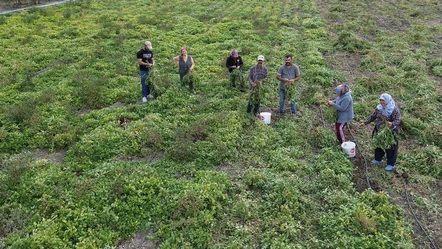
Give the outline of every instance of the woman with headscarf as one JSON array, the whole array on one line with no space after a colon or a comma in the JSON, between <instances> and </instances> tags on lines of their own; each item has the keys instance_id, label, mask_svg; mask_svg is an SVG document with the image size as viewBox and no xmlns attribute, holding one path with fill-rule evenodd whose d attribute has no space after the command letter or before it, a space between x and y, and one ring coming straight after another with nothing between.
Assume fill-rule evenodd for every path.
<instances>
[{"instance_id":1,"label":"woman with headscarf","mask_svg":"<svg viewBox=\"0 0 442 249\"><path fill-rule=\"evenodd\" d=\"M338 95L336 99L328 101L328 105L334 107L337 111L337 120L335 123L335 132L338 140L340 144L347 141L346 140L345 134L344 130L347 124L348 123L353 120L354 116L353 105L353 100L347 84L339 84L335 89L335 93Z\"/></svg>"},{"instance_id":2,"label":"woman with headscarf","mask_svg":"<svg viewBox=\"0 0 442 249\"><path fill-rule=\"evenodd\" d=\"M371 162L375 165L380 165L385 154L387 158L387 165L384 169L388 171L394 170L398 152L398 142L397 138L398 130L398 126L401 121L401 117L400 112L393 99L389 94L383 93L380 97L380 103L366 121L360 124L360 128L376 120L376 123L372 133L373 137L378 131L379 132L382 124L384 124L392 130L395 135L395 143L391 145L386 149L378 148L375 149L375 158Z\"/></svg>"},{"instance_id":3,"label":"woman with headscarf","mask_svg":"<svg viewBox=\"0 0 442 249\"><path fill-rule=\"evenodd\" d=\"M241 69L243 65L243 61L241 57L241 56L238 55L238 50L234 49L226 60L226 67L228 68L230 84L232 87L236 87L235 82L236 79L233 77L235 73L239 73L238 76L239 74L240 88L242 90L244 90L245 86L245 82L244 77L240 69ZM233 70L237 70L239 72L237 72Z\"/></svg>"},{"instance_id":4,"label":"woman with headscarf","mask_svg":"<svg viewBox=\"0 0 442 249\"><path fill-rule=\"evenodd\" d=\"M192 73L195 65L194 62L193 58L189 55L188 56L186 47L182 47L180 50L181 54L173 58L173 60L178 68L179 69L180 81L183 82L184 76L189 73ZM189 86L190 90L194 93L196 93L194 86L194 82L192 80L190 83L189 81Z\"/></svg>"}]
</instances>

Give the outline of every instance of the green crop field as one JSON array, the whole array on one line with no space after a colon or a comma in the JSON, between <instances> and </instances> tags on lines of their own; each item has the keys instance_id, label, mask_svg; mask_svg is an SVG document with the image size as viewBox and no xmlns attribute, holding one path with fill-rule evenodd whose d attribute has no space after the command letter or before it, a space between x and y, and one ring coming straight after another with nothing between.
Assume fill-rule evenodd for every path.
<instances>
[{"instance_id":1,"label":"green crop field","mask_svg":"<svg viewBox=\"0 0 442 249\"><path fill-rule=\"evenodd\" d=\"M50 248L270 248L442 248L442 3L438 0L291 0L269 1L151 0L75 0L63 4L42 8L32 7L22 11L0 15L0 248L27 249ZM370 164L374 154L371 136L372 124L366 128L357 128L374 110L383 92L391 93L403 116L399 129L399 151L396 174ZM237 49L244 62L245 77L259 55L264 55L269 74L260 91L261 110L273 113L270 126L245 111L250 95L230 86L225 60L233 49ZM355 120L349 125L348 136L358 144L356 158L349 158L339 149L334 131L335 109L326 106L338 81L348 83L354 99ZM277 114L279 106L277 72L286 54L291 54L302 73L296 87L296 101L300 112L295 116ZM135 56L146 40L152 41L156 63L151 80L154 99L142 104L139 71ZM195 62L196 95L180 82L177 68L172 60L184 45Z\"/></svg>"}]
</instances>

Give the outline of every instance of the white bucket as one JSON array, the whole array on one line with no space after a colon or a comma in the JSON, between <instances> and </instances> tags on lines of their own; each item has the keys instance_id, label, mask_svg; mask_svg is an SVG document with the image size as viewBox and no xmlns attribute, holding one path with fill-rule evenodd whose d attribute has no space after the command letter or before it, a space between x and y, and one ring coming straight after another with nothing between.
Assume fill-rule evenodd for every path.
<instances>
[{"instance_id":1,"label":"white bucket","mask_svg":"<svg viewBox=\"0 0 442 249\"><path fill-rule=\"evenodd\" d=\"M260 119L266 124L270 124L271 122L271 113L269 112L264 112L260 113Z\"/></svg>"},{"instance_id":2,"label":"white bucket","mask_svg":"<svg viewBox=\"0 0 442 249\"><path fill-rule=\"evenodd\" d=\"M355 157L356 154L355 143L350 141L348 141L341 144L342 151L343 150L347 155L348 153L349 157Z\"/></svg>"}]
</instances>

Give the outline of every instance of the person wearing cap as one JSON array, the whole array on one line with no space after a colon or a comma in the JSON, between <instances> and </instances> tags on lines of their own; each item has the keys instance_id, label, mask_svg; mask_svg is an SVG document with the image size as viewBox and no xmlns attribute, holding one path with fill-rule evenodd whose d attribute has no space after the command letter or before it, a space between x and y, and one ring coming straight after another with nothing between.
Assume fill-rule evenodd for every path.
<instances>
[{"instance_id":1,"label":"person wearing cap","mask_svg":"<svg viewBox=\"0 0 442 249\"><path fill-rule=\"evenodd\" d=\"M390 171L395 169L395 165L398 153L398 142L397 138L398 130L398 126L401 121L401 116L400 112L393 99L388 93L382 93L379 99L380 104L376 107L373 113L368 117L366 121L360 124L359 127L363 127L376 120L376 123L372 133L372 135L380 131L381 124L384 124L392 130L395 135L395 144L391 145L387 149L377 148L375 150L374 160L370 162L375 165L380 165L385 154L387 159L387 165L384 170Z\"/></svg>"},{"instance_id":2,"label":"person wearing cap","mask_svg":"<svg viewBox=\"0 0 442 249\"><path fill-rule=\"evenodd\" d=\"M339 84L335 89L335 93L339 96L333 100L328 101L328 105L335 108L337 111L337 120L335 123L335 132L340 145L347 140L346 139L344 130L347 124L348 123L353 120L354 116L353 105L353 100L347 84Z\"/></svg>"},{"instance_id":3,"label":"person wearing cap","mask_svg":"<svg viewBox=\"0 0 442 249\"><path fill-rule=\"evenodd\" d=\"M240 69L241 69L243 65L243 61L241 57L241 56L238 55L238 51L235 49L234 49L229 56L226 61L226 67L228 68L229 74L230 85L234 87L235 87L235 82L233 82L232 73L235 69L236 70L240 71L241 79L240 78L241 89L244 89L244 77Z\"/></svg>"},{"instance_id":4,"label":"person wearing cap","mask_svg":"<svg viewBox=\"0 0 442 249\"><path fill-rule=\"evenodd\" d=\"M183 82L183 79L186 74L193 72L194 68L194 62L193 58L189 55L187 53L187 49L183 46L180 50L180 55L177 56L173 58L173 60L178 68L179 69L180 81ZM196 93L193 82L190 82L189 85L190 90L194 93Z\"/></svg>"},{"instance_id":5,"label":"person wearing cap","mask_svg":"<svg viewBox=\"0 0 442 249\"><path fill-rule=\"evenodd\" d=\"M294 83L300 79L300 72L299 67L292 62L292 55L288 54L285 57L285 64L279 67L276 78L280 81L279 90L279 110L280 114L284 114L284 108L285 100L287 99L290 101L291 113L295 114L297 110L296 104L294 100L295 94L295 88Z\"/></svg>"},{"instance_id":6,"label":"person wearing cap","mask_svg":"<svg viewBox=\"0 0 442 249\"><path fill-rule=\"evenodd\" d=\"M154 55L152 51L152 44L150 41L146 41L143 48L137 53L137 61L139 65L140 75L141 79L142 99L143 103L147 102L148 99L152 99L153 97L150 93L150 89L149 85L146 84L146 80L149 74L150 69L155 65Z\"/></svg>"},{"instance_id":7,"label":"person wearing cap","mask_svg":"<svg viewBox=\"0 0 442 249\"><path fill-rule=\"evenodd\" d=\"M260 54L257 58L257 65L256 65L251 68L250 67L248 78L250 85L251 90L251 94L255 94L254 93L258 94L260 85L267 77L268 75L268 69L263 65L264 61L264 56ZM249 100L247 107L247 113L251 112L253 106L253 113L255 116L258 115L259 109L260 101L259 97L255 97L254 100L255 101Z\"/></svg>"}]
</instances>

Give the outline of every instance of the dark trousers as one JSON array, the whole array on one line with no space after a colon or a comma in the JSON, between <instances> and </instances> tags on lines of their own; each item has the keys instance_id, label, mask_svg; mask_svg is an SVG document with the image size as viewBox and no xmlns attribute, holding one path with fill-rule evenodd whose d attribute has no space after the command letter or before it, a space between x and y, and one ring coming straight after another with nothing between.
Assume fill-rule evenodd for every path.
<instances>
[{"instance_id":1,"label":"dark trousers","mask_svg":"<svg viewBox=\"0 0 442 249\"><path fill-rule=\"evenodd\" d=\"M258 114L259 110L259 106L260 106L259 104L255 104L253 105L249 102L248 101L247 109L247 113L250 113L252 110L252 106L253 108L253 114L256 115Z\"/></svg>"},{"instance_id":2,"label":"dark trousers","mask_svg":"<svg viewBox=\"0 0 442 249\"><path fill-rule=\"evenodd\" d=\"M183 82L183 80L184 76L188 73L179 73L180 77L180 81ZM190 82L189 85L190 90L193 91L194 89L194 83L192 82Z\"/></svg>"},{"instance_id":3,"label":"dark trousers","mask_svg":"<svg viewBox=\"0 0 442 249\"><path fill-rule=\"evenodd\" d=\"M395 165L398 153L398 143L394 144L396 145L393 145L385 151L380 148L376 148L375 151L375 160L380 161L381 161L385 154L386 154L387 160L387 164L390 165L394 166Z\"/></svg>"}]
</instances>

